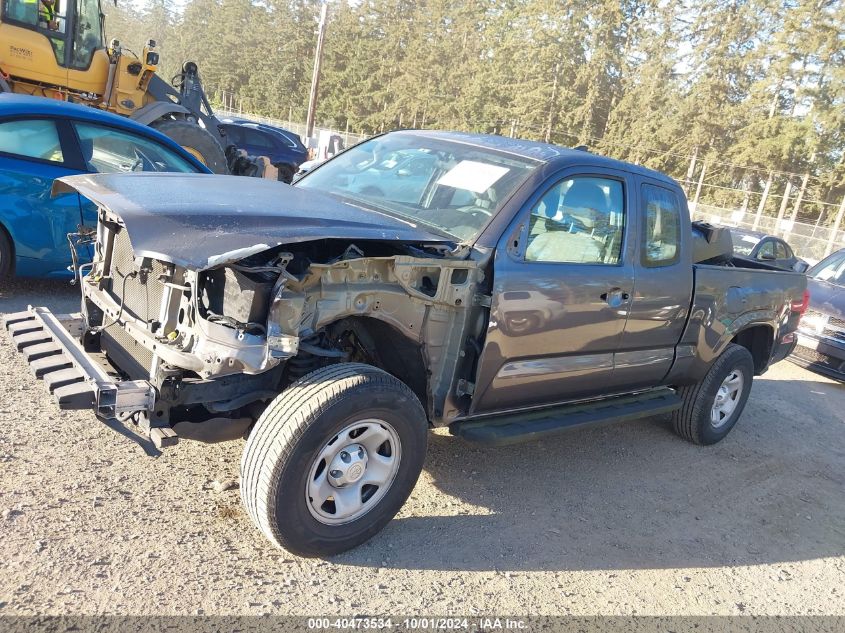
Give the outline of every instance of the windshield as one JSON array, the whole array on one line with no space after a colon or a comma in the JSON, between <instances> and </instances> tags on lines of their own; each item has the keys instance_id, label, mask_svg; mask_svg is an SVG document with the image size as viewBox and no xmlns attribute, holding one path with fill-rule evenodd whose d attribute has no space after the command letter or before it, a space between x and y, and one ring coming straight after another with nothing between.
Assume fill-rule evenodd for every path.
<instances>
[{"instance_id":1,"label":"windshield","mask_svg":"<svg viewBox=\"0 0 845 633\"><path fill-rule=\"evenodd\" d=\"M740 232L734 231L732 232L733 240L733 249L736 254L743 256L749 256L752 252L757 244L761 241L762 237Z\"/></svg>"},{"instance_id":2,"label":"windshield","mask_svg":"<svg viewBox=\"0 0 845 633\"><path fill-rule=\"evenodd\" d=\"M411 134L394 133L364 142L348 150L302 178L296 186L320 190L352 203L377 209L415 222L462 241L472 240L515 190L540 163L532 160L503 154L487 149Z\"/></svg>"}]
</instances>

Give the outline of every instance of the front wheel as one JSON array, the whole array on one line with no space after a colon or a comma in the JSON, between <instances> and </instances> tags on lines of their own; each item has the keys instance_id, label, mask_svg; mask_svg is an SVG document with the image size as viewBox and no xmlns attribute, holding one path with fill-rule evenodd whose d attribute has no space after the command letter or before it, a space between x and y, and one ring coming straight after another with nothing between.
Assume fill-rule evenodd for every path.
<instances>
[{"instance_id":1,"label":"front wheel","mask_svg":"<svg viewBox=\"0 0 845 633\"><path fill-rule=\"evenodd\" d=\"M731 343L720 357L715 361L701 381L694 385L682 387L678 389L683 401L683 406L672 414L672 421L675 432L683 438L696 444L707 445L716 443L725 437L735 425L745 406L750 392L754 373L753 359L749 351L744 347Z\"/></svg>"},{"instance_id":2,"label":"front wheel","mask_svg":"<svg viewBox=\"0 0 845 633\"><path fill-rule=\"evenodd\" d=\"M272 543L298 555L325 556L348 550L368 540L385 526L405 503L421 472L427 445L427 418L418 398L406 385L384 371L365 364L347 363L321 368L296 381L270 404L251 431L241 462L241 499L254 522Z\"/></svg>"}]
</instances>

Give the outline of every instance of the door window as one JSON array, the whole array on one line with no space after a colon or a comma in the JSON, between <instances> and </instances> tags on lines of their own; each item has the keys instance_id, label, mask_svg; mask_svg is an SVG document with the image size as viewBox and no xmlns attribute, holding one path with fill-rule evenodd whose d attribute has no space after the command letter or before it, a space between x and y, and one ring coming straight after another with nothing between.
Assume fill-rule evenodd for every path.
<instances>
[{"instance_id":1,"label":"door window","mask_svg":"<svg viewBox=\"0 0 845 633\"><path fill-rule=\"evenodd\" d=\"M263 149L273 149L273 144L265 135L258 131L246 128L243 131L245 139L245 144L251 146Z\"/></svg>"},{"instance_id":2,"label":"door window","mask_svg":"<svg viewBox=\"0 0 845 633\"><path fill-rule=\"evenodd\" d=\"M69 0L5 0L4 7L4 16L10 19L36 28L47 35L52 46L57 63L63 66L65 62L64 59L66 24L65 8L64 3Z\"/></svg>"},{"instance_id":3,"label":"door window","mask_svg":"<svg viewBox=\"0 0 845 633\"><path fill-rule=\"evenodd\" d=\"M824 261L819 265L809 272L809 276L821 281L825 281L836 284L845 283L845 252L841 255L832 257L828 260Z\"/></svg>"},{"instance_id":4,"label":"door window","mask_svg":"<svg viewBox=\"0 0 845 633\"><path fill-rule=\"evenodd\" d=\"M74 24L72 66L75 68L84 69L89 67L95 51L103 46L101 18L99 0L76 0L78 16Z\"/></svg>"},{"instance_id":5,"label":"door window","mask_svg":"<svg viewBox=\"0 0 845 633\"><path fill-rule=\"evenodd\" d=\"M101 173L150 172L176 172L189 173L199 171L185 160L169 149L150 139L102 126L79 123L74 123L80 142L83 158L89 170Z\"/></svg>"},{"instance_id":6,"label":"door window","mask_svg":"<svg viewBox=\"0 0 845 633\"><path fill-rule=\"evenodd\" d=\"M33 158L58 163L64 160L58 133L55 123L50 120L17 120L0 123L0 152L28 158Z\"/></svg>"},{"instance_id":7,"label":"door window","mask_svg":"<svg viewBox=\"0 0 845 633\"><path fill-rule=\"evenodd\" d=\"M790 258L790 256L787 252L787 246L782 242L776 242L775 247L776 259L781 260L785 260Z\"/></svg>"},{"instance_id":8,"label":"door window","mask_svg":"<svg viewBox=\"0 0 845 633\"><path fill-rule=\"evenodd\" d=\"M770 260L775 258L775 254L774 243L770 240L766 240L760 247L757 254L756 259L759 260Z\"/></svg>"},{"instance_id":9,"label":"door window","mask_svg":"<svg viewBox=\"0 0 845 633\"><path fill-rule=\"evenodd\" d=\"M620 181L606 178L580 176L562 180L549 189L531 211L525 261L615 265L620 264L625 217L623 186Z\"/></svg>"},{"instance_id":10,"label":"door window","mask_svg":"<svg viewBox=\"0 0 845 633\"><path fill-rule=\"evenodd\" d=\"M64 33L65 29L65 19L61 0L5 0L5 15L13 20L49 31Z\"/></svg>"},{"instance_id":11,"label":"door window","mask_svg":"<svg viewBox=\"0 0 845 633\"><path fill-rule=\"evenodd\" d=\"M679 261L681 234L681 225L680 212L677 194L662 187L646 184L642 188L645 223L645 245L642 262L645 267L657 267L671 265Z\"/></svg>"}]
</instances>

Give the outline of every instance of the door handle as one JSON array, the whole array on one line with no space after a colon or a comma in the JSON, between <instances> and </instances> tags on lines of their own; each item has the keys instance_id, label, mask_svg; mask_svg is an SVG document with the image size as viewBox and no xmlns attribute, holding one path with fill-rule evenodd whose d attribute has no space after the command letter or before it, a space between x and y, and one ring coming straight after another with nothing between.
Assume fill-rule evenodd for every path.
<instances>
[{"instance_id":1,"label":"door handle","mask_svg":"<svg viewBox=\"0 0 845 633\"><path fill-rule=\"evenodd\" d=\"M629 293L624 291L620 288L613 288L599 296L604 301L613 306L617 306L624 302L628 301L630 297Z\"/></svg>"}]
</instances>

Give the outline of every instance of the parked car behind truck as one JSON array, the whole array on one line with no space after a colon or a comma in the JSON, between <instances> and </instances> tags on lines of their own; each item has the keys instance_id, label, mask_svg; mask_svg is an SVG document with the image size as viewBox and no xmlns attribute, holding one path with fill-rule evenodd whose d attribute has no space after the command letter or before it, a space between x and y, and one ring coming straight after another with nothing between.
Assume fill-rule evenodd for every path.
<instances>
[{"instance_id":1,"label":"parked car behind truck","mask_svg":"<svg viewBox=\"0 0 845 633\"><path fill-rule=\"evenodd\" d=\"M820 374L845 382L845 249L841 249L822 260L807 272L811 300L809 307L799 324L798 343L790 360Z\"/></svg>"},{"instance_id":2,"label":"parked car behind truck","mask_svg":"<svg viewBox=\"0 0 845 633\"><path fill-rule=\"evenodd\" d=\"M577 426L669 413L679 436L701 445L722 440L741 417L754 377L790 353L807 296L805 276L733 259L729 234L712 227L691 225L684 193L674 180L645 168L551 145L483 135L428 132L395 132L363 142L305 176L296 187L261 181L173 175L87 176L62 179L61 188L76 190L100 205L95 265L82 284L84 315L57 315L39 307L6 318L14 342L63 408L90 408L111 425L124 421L151 454L181 437L212 441L248 435L241 465L241 496L249 515L271 542L303 555L328 555L354 547L376 534L398 511L415 485L425 456L428 428L448 426L452 433L488 446L545 437ZM408 184L394 200L387 185L378 193L355 190L354 176L398 151L432 158L413 162L428 174L393 175ZM573 232L564 217L588 217L593 229Z\"/></svg>"}]
</instances>

